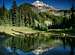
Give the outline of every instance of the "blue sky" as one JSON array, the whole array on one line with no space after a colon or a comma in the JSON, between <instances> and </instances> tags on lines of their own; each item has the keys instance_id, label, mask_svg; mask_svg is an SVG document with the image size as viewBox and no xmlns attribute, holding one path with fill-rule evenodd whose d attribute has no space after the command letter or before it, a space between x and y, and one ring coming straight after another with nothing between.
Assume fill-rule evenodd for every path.
<instances>
[{"instance_id":1,"label":"blue sky","mask_svg":"<svg viewBox=\"0 0 75 55\"><path fill-rule=\"evenodd\" d=\"M55 7L55 8L62 9L69 9L71 7L72 3L75 5L75 0L40 0L47 4ZM32 3L37 0L16 0L17 5L19 5L23 3ZM12 1L14 0L5 0L5 7L8 9L12 7ZM2 1L4 0L0 0L0 6L2 6Z\"/></svg>"}]
</instances>

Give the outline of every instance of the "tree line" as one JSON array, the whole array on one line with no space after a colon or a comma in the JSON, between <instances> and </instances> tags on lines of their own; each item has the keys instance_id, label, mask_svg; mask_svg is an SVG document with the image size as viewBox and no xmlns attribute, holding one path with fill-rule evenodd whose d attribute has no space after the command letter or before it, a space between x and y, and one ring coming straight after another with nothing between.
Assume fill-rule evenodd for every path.
<instances>
[{"instance_id":1,"label":"tree line","mask_svg":"<svg viewBox=\"0 0 75 55\"><path fill-rule=\"evenodd\" d=\"M14 22L15 26L24 26L33 27L33 26L38 29L41 27L41 29L44 25L46 29L46 27L49 28L66 28L67 26L67 28L71 26L75 27L74 26L75 22L74 24L75 18L75 14L73 13L75 13L73 5L72 8L69 10L71 14L70 17L66 17L65 14L66 16L67 10L66 12L64 11L63 10L64 14L64 16L57 16L53 15L48 12L39 12L39 14L36 10L34 13L35 8L33 11L34 6L30 4L26 3L22 4L18 6L16 6L16 13L15 24ZM13 26L12 22L14 21L12 17L14 15L12 14L13 12L12 13L13 9L12 8L8 10L5 8L4 10L1 6L0 11L0 25L8 25ZM48 21L52 22L52 24L47 25L49 26L45 25L45 23L43 22ZM41 24L41 25L40 26L40 24Z\"/></svg>"}]
</instances>

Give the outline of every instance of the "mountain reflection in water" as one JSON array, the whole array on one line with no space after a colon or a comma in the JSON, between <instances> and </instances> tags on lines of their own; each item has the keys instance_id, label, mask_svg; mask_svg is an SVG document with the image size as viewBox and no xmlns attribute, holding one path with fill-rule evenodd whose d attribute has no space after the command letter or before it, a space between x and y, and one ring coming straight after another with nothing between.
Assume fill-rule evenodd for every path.
<instances>
[{"instance_id":1,"label":"mountain reflection in water","mask_svg":"<svg viewBox=\"0 0 75 55\"><path fill-rule=\"evenodd\" d=\"M0 50L0 55L34 55L34 53L32 52L25 52L19 49L16 49L14 54L14 49L9 47L5 48L2 47Z\"/></svg>"},{"instance_id":2,"label":"mountain reflection in water","mask_svg":"<svg viewBox=\"0 0 75 55\"><path fill-rule=\"evenodd\" d=\"M71 50L70 49L69 47L64 47L66 48L60 47L56 47L58 48L54 48L43 53L41 54L44 55L70 55ZM75 55L75 53L73 54Z\"/></svg>"},{"instance_id":3,"label":"mountain reflection in water","mask_svg":"<svg viewBox=\"0 0 75 55\"><path fill-rule=\"evenodd\" d=\"M40 50L40 49L28 52L25 52L19 49L17 49L15 50L15 54L14 55L70 55L71 49L70 51L70 47L64 47L66 48L60 47L55 47L57 48L52 48L46 49L48 50L43 52L43 50L41 54L37 51L39 50ZM12 51L14 50L9 47L6 48L1 48L0 51L1 54L0 55L2 54L3 55L13 55L14 51ZM74 55L75 55L75 49L74 51ZM38 53L40 54L37 54Z\"/></svg>"}]
</instances>

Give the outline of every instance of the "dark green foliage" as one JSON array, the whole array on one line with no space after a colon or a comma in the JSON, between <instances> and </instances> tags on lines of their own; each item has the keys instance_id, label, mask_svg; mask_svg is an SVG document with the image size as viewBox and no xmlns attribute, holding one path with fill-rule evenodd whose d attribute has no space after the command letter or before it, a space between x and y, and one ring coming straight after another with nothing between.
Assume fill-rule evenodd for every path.
<instances>
[{"instance_id":1,"label":"dark green foliage","mask_svg":"<svg viewBox=\"0 0 75 55\"><path fill-rule=\"evenodd\" d=\"M71 25L74 29L75 27L75 10L73 6L72 5L71 12L71 19L69 20L70 22L70 27Z\"/></svg>"},{"instance_id":2,"label":"dark green foliage","mask_svg":"<svg viewBox=\"0 0 75 55\"><path fill-rule=\"evenodd\" d=\"M16 18L15 18L15 26L27 26L27 27L33 27L33 28L36 28L40 30L47 30L48 29L48 26L53 28L54 25L54 28L61 28L62 27L63 28L69 27L70 24L75 21L73 19L70 19L71 21L69 21L69 18L65 16L56 16L48 12L38 12L38 11L34 12L35 9L33 5L27 3L22 4L16 7ZM12 24L13 22L12 22L13 20L12 20L12 9L8 10L7 9L4 11L5 15L2 14L2 13L0 13L2 15L0 16L0 20L1 22L0 22L0 25L9 25L12 26ZM47 26L47 24L45 24L45 21L48 21L49 22L49 21L53 23ZM74 18L74 15L70 17ZM65 15L66 15L66 12L65 12ZM69 25L66 24L69 23ZM35 21L37 21L37 23ZM33 8L34 8L34 9ZM64 11L63 11L64 12ZM70 23L69 22L70 22ZM41 25L40 24L41 24ZM36 26L37 25L37 26ZM56 27L57 26L57 27Z\"/></svg>"}]
</instances>

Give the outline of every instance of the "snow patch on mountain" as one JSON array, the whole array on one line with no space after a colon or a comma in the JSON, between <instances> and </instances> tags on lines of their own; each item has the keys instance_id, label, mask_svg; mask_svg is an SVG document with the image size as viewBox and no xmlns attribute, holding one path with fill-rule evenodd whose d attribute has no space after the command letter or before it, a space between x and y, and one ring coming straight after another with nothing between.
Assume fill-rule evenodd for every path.
<instances>
[{"instance_id":1,"label":"snow patch on mountain","mask_svg":"<svg viewBox=\"0 0 75 55\"><path fill-rule=\"evenodd\" d=\"M49 6L49 5L41 1L37 1L39 0L36 1L31 4L34 5L36 7L38 7L38 9L49 8L55 10L56 10L53 6Z\"/></svg>"}]
</instances>

